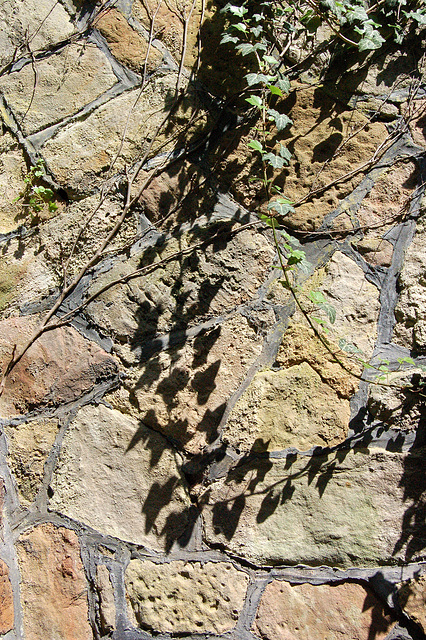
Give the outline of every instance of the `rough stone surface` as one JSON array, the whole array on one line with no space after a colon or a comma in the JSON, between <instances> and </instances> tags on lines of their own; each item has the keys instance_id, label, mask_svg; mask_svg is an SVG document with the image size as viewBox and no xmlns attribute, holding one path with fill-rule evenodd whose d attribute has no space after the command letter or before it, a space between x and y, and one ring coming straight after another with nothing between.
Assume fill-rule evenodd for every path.
<instances>
[{"instance_id":1,"label":"rough stone surface","mask_svg":"<svg viewBox=\"0 0 426 640\"><path fill-rule=\"evenodd\" d=\"M146 428L142 422L101 405L81 409L66 435L51 485L53 496L50 501L50 508L81 522L106 535L114 536L127 541L156 548L169 547L185 530L189 501L184 484L177 466L178 458L162 436Z\"/></svg>"},{"instance_id":2,"label":"rough stone surface","mask_svg":"<svg viewBox=\"0 0 426 640\"><path fill-rule=\"evenodd\" d=\"M74 29L68 14L58 1L52 0L10 0L0 6L0 21L3 33L1 52L3 65L12 58L15 47L22 47L28 37L32 51L48 46L65 39L73 33Z\"/></svg>"},{"instance_id":3,"label":"rough stone surface","mask_svg":"<svg viewBox=\"0 0 426 640\"><path fill-rule=\"evenodd\" d=\"M100 602L100 622L102 631L106 635L111 633L115 628L116 610L114 598L114 591L112 586L108 569L105 565L98 565L96 576L97 586Z\"/></svg>"},{"instance_id":4,"label":"rough stone surface","mask_svg":"<svg viewBox=\"0 0 426 640\"><path fill-rule=\"evenodd\" d=\"M224 433L224 439L238 449L246 451L252 449L271 451L294 447L300 450L307 450L316 445L331 446L344 440L350 415L349 402L338 397L313 369L308 363L304 362L281 371L269 371L258 373L230 415Z\"/></svg>"},{"instance_id":5,"label":"rough stone surface","mask_svg":"<svg viewBox=\"0 0 426 640\"><path fill-rule=\"evenodd\" d=\"M420 626L424 633L426 633L426 577L424 576L418 579L414 579L403 583L399 586L398 597L400 604L404 611L414 622Z\"/></svg>"},{"instance_id":6,"label":"rough stone surface","mask_svg":"<svg viewBox=\"0 0 426 640\"><path fill-rule=\"evenodd\" d=\"M93 387L96 383L109 378L117 373L115 361L103 350L83 338L73 328L65 327L44 334L29 349L7 378L4 392L0 400L0 414L7 416L26 413L37 405L53 405L74 400ZM9 318L1 322L0 357L2 368L10 361L14 343L20 349L30 337L37 326L37 319L33 317Z\"/></svg>"},{"instance_id":7,"label":"rough stone surface","mask_svg":"<svg viewBox=\"0 0 426 640\"><path fill-rule=\"evenodd\" d=\"M27 135L51 125L76 112L115 84L117 80L105 55L93 44L75 43L48 58L37 63L37 80L35 79L33 66L29 63L21 70L0 78L0 87L22 128ZM28 87L35 83L34 92L28 92Z\"/></svg>"},{"instance_id":8,"label":"rough stone surface","mask_svg":"<svg viewBox=\"0 0 426 640\"><path fill-rule=\"evenodd\" d=\"M184 28L183 17L189 17L187 30L186 51L184 62L185 66L189 67L193 65L197 56L197 49L198 31L200 24L202 1L196 0L194 7L192 0L185 0L181 2L174 0L170 2L160 4L154 0L135 0L132 5L132 13L149 32L151 20L154 16L154 32L156 36L164 44L178 62L181 58Z\"/></svg>"},{"instance_id":9,"label":"rough stone surface","mask_svg":"<svg viewBox=\"0 0 426 640\"><path fill-rule=\"evenodd\" d=\"M14 200L19 197L25 186L23 179L27 172L27 170L22 152L18 150L9 135L0 136L0 203L0 234L4 234L9 232L18 227L25 215L22 207L17 203L14 204ZM3 295L3 287L0 286L1 295ZM0 306L4 305L0 301Z\"/></svg>"},{"instance_id":10,"label":"rough stone surface","mask_svg":"<svg viewBox=\"0 0 426 640\"><path fill-rule=\"evenodd\" d=\"M131 560L125 575L127 594L136 619L140 626L157 632L172 633L187 633L194 629L198 632L225 633L235 626L247 590L248 578L247 574L234 568L231 563L187 563L180 561L159 565L149 561Z\"/></svg>"},{"instance_id":11,"label":"rough stone surface","mask_svg":"<svg viewBox=\"0 0 426 640\"><path fill-rule=\"evenodd\" d=\"M13 628L14 619L13 592L9 577L9 570L7 564L0 559L0 634L5 634Z\"/></svg>"},{"instance_id":12,"label":"rough stone surface","mask_svg":"<svg viewBox=\"0 0 426 640\"><path fill-rule=\"evenodd\" d=\"M426 494L422 457L388 453L373 449L370 453L363 451L338 452L327 457L298 458L292 455L286 460L261 460L243 465L230 474L227 480L218 481L206 496L207 504L204 509L207 541L221 544L233 553L259 563L273 563L341 566L364 566L418 558L423 544L415 542L416 537L424 535L422 516ZM408 518L412 519L411 529L407 530L404 524Z\"/></svg>"},{"instance_id":13,"label":"rough stone surface","mask_svg":"<svg viewBox=\"0 0 426 640\"><path fill-rule=\"evenodd\" d=\"M418 429L418 440L424 439L422 425L425 413L425 404L423 396L418 394L418 389L426 384L426 373L419 369L412 368L409 372L393 372L385 375L383 381L387 386L372 385L369 391L368 407L372 415L386 424L405 432L414 432ZM409 387L414 388L411 392Z\"/></svg>"},{"instance_id":14,"label":"rough stone surface","mask_svg":"<svg viewBox=\"0 0 426 640\"><path fill-rule=\"evenodd\" d=\"M293 586L285 582L274 581L266 587L258 612L253 631L266 640L336 640L343 638L354 640L384 640L393 626L391 619L380 602L369 589L354 583L314 586L307 584Z\"/></svg>"},{"instance_id":15,"label":"rough stone surface","mask_svg":"<svg viewBox=\"0 0 426 640\"><path fill-rule=\"evenodd\" d=\"M4 541L3 540L3 513L4 501L5 489L4 482L3 478L0 477L0 542Z\"/></svg>"},{"instance_id":16,"label":"rough stone surface","mask_svg":"<svg viewBox=\"0 0 426 640\"><path fill-rule=\"evenodd\" d=\"M355 375L359 375L361 371L357 363L347 358L343 352L339 351L328 335L322 336L328 340L332 353L328 350L314 334L311 328L299 323L293 322L284 335L280 349L277 355L276 361L279 365L287 367L306 362L317 372L323 382L333 389L339 397L348 399L358 390L358 380L348 372L352 371ZM332 354L337 352L340 360L347 370L334 360ZM331 338L335 337L331 329Z\"/></svg>"},{"instance_id":17,"label":"rough stone surface","mask_svg":"<svg viewBox=\"0 0 426 640\"><path fill-rule=\"evenodd\" d=\"M253 329L244 317L237 315L210 331L202 333L179 349L163 353L151 359L137 371L138 376L130 388L131 392L137 403L139 415L144 423L178 441L191 453L198 453L217 436L217 428L224 412L227 400L243 380L247 371L261 351L261 342Z\"/></svg>"},{"instance_id":18,"label":"rough stone surface","mask_svg":"<svg viewBox=\"0 0 426 640\"><path fill-rule=\"evenodd\" d=\"M366 280L362 270L356 263L341 252L336 252L328 263L325 270L326 274L322 284L321 288L329 303L336 308L336 320L331 329L332 340L337 342L342 338L362 351L361 358L367 360L371 357L377 335L377 323L379 312L379 292L377 288Z\"/></svg>"},{"instance_id":19,"label":"rough stone surface","mask_svg":"<svg viewBox=\"0 0 426 640\"><path fill-rule=\"evenodd\" d=\"M88 313L95 323L105 328L117 341L128 345L126 349L117 348L120 355L131 365L137 360L138 348L145 338L150 339L168 331L186 330L190 326L200 322L200 318L208 318L228 312L254 298L272 262L274 253L271 245L263 234L246 229L228 240L221 239L197 253L184 258L174 260L143 277L132 279L126 287L115 286L99 296L88 308ZM172 239L158 251L147 251L145 256L138 256L120 261L91 287L90 293L94 293L110 283L140 268L166 258L205 238L207 234L195 230L192 234L182 234L179 240Z\"/></svg>"},{"instance_id":20,"label":"rough stone surface","mask_svg":"<svg viewBox=\"0 0 426 640\"><path fill-rule=\"evenodd\" d=\"M44 148L44 155L57 180L63 185L75 192L86 194L92 192L98 185L97 178L104 170L108 169L117 154L121 150L114 167L115 171L123 169L124 165L135 160L138 153L143 152L147 147L146 139L149 134L164 117L165 100L169 92L173 91L176 80L175 73L152 80L135 105L136 99L140 93L139 89L123 94L100 107L84 121L68 126L47 142ZM126 129L126 123L129 113L133 114Z\"/></svg>"},{"instance_id":21,"label":"rough stone surface","mask_svg":"<svg viewBox=\"0 0 426 640\"><path fill-rule=\"evenodd\" d=\"M394 333L394 338L397 343L421 353L426 353L426 312L424 302L426 295L426 246L425 242L426 226L425 216L421 215L415 236L406 253L404 264L399 280L400 296L395 311L396 322Z\"/></svg>"},{"instance_id":22,"label":"rough stone surface","mask_svg":"<svg viewBox=\"0 0 426 640\"><path fill-rule=\"evenodd\" d=\"M151 44L150 49L148 54L148 42L138 34L128 23L124 16L118 10L109 8L96 22L96 27L107 40L109 48L116 59L126 66L139 73L143 73L146 62L147 72L152 73L160 64L162 57L159 51Z\"/></svg>"},{"instance_id":23,"label":"rough stone surface","mask_svg":"<svg viewBox=\"0 0 426 640\"><path fill-rule=\"evenodd\" d=\"M80 556L80 548L77 536L74 531L61 527L57 528L50 524L43 524L23 534L17 544L17 548L21 577L21 589L25 636L29 640L38 640L42 637L48 640L60 638L64 640L91 640L93 636L88 620L87 585Z\"/></svg>"},{"instance_id":24,"label":"rough stone surface","mask_svg":"<svg viewBox=\"0 0 426 640\"><path fill-rule=\"evenodd\" d=\"M21 503L27 505L34 500L43 478L44 465L53 445L58 429L57 419L42 419L16 425L4 427L8 442L8 451L11 469L15 477Z\"/></svg>"}]
</instances>

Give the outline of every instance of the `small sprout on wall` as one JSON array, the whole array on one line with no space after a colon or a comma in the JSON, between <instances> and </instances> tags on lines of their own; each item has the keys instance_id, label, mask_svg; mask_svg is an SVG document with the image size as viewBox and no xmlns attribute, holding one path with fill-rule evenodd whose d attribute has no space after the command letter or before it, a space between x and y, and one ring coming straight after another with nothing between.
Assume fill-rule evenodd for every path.
<instances>
[{"instance_id":1,"label":"small sprout on wall","mask_svg":"<svg viewBox=\"0 0 426 640\"><path fill-rule=\"evenodd\" d=\"M54 200L55 195L53 190L40 184L41 180L45 174L44 165L43 160L39 160L31 169L24 178L25 188L13 202L22 201L22 206L27 208L30 214L35 217L47 206L49 213L54 213L58 209L58 205Z\"/></svg>"}]
</instances>

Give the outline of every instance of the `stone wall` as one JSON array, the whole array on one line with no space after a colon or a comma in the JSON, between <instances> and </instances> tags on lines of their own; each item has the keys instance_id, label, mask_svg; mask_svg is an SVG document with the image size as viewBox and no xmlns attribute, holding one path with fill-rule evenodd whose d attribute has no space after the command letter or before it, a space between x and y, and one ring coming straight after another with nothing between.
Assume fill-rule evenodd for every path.
<instances>
[{"instance_id":1,"label":"stone wall","mask_svg":"<svg viewBox=\"0 0 426 640\"><path fill-rule=\"evenodd\" d=\"M263 205L260 192L249 179L258 169L246 146L252 124L232 97L241 85L242 61L218 46L223 20L215 3L139 0L99 3L77 0L10 0L0 5L0 106L3 125L0 141L0 358L3 372L11 363L0 400L0 636L12 640L165 639L172 637L253 640L420 640L426 633L425 423L424 366L426 362L426 231L424 209L426 99L420 43L336 62L324 55L318 67L300 63L309 44L296 43L287 55L300 68L284 106L295 124L285 138L294 158L279 178L297 205L284 224L302 242L310 267L297 277L306 310L309 290L320 290L337 311L328 339L343 367L312 331L282 281L271 231L255 215ZM54 205L31 209L27 176L40 159L46 175L29 179L52 189ZM367 382L377 374L338 349L347 341L373 366L388 361L382 387Z\"/></svg>"}]
</instances>

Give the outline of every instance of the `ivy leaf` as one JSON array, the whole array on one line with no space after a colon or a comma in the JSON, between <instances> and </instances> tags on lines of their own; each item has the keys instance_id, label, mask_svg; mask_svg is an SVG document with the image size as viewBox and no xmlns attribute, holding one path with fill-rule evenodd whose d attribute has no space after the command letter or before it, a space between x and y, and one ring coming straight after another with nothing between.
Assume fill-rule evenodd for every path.
<instances>
[{"instance_id":1,"label":"ivy leaf","mask_svg":"<svg viewBox=\"0 0 426 640\"><path fill-rule=\"evenodd\" d=\"M280 131L284 129L289 125L293 124L292 120L286 115L280 113L274 109L268 109L269 118L271 121L275 121L275 124L278 130Z\"/></svg>"},{"instance_id":2,"label":"ivy leaf","mask_svg":"<svg viewBox=\"0 0 426 640\"><path fill-rule=\"evenodd\" d=\"M246 101L250 104L260 109L262 108L262 100L257 96L253 96L249 98L246 98Z\"/></svg>"},{"instance_id":3,"label":"ivy leaf","mask_svg":"<svg viewBox=\"0 0 426 640\"><path fill-rule=\"evenodd\" d=\"M262 25L257 25L256 27L252 27L250 28L250 32L253 33L256 38L259 37L259 36L263 30L263 29Z\"/></svg>"},{"instance_id":4,"label":"ivy leaf","mask_svg":"<svg viewBox=\"0 0 426 640\"><path fill-rule=\"evenodd\" d=\"M280 148L279 153L280 155L283 159L286 165L288 165L291 159L292 155L290 151L284 145L280 143Z\"/></svg>"},{"instance_id":5,"label":"ivy leaf","mask_svg":"<svg viewBox=\"0 0 426 640\"><path fill-rule=\"evenodd\" d=\"M270 65L274 65L279 64L279 62L275 57L267 55L265 55L264 54L263 59L266 63Z\"/></svg>"},{"instance_id":6,"label":"ivy leaf","mask_svg":"<svg viewBox=\"0 0 426 640\"><path fill-rule=\"evenodd\" d=\"M249 86L256 85L254 84L268 83L274 80L274 76L272 76L260 73L250 73L245 75L245 77Z\"/></svg>"},{"instance_id":7,"label":"ivy leaf","mask_svg":"<svg viewBox=\"0 0 426 640\"><path fill-rule=\"evenodd\" d=\"M274 201L269 203L267 209L269 210L273 210L277 211L279 215L284 216L295 211L295 210L290 204L277 201Z\"/></svg>"},{"instance_id":8,"label":"ivy leaf","mask_svg":"<svg viewBox=\"0 0 426 640\"><path fill-rule=\"evenodd\" d=\"M336 308L331 305L327 303L327 304L321 306L326 313L331 324L334 324L336 319Z\"/></svg>"},{"instance_id":9,"label":"ivy leaf","mask_svg":"<svg viewBox=\"0 0 426 640\"><path fill-rule=\"evenodd\" d=\"M359 5L349 7L346 15L349 23L351 24L357 20L363 23L367 21L369 18L367 13L363 7Z\"/></svg>"},{"instance_id":10,"label":"ivy leaf","mask_svg":"<svg viewBox=\"0 0 426 640\"><path fill-rule=\"evenodd\" d=\"M311 290L308 294L309 299L315 304L318 305L326 304L326 300L322 292L318 291Z\"/></svg>"},{"instance_id":11,"label":"ivy leaf","mask_svg":"<svg viewBox=\"0 0 426 640\"><path fill-rule=\"evenodd\" d=\"M276 223L274 219L269 216L265 215L266 214L261 214L259 217L263 222L272 228L276 227Z\"/></svg>"},{"instance_id":12,"label":"ivy leaf","mask_svg":"<svg viewBox=\"0 0 426 640\"><path fill-rule=\"evenodd\" d=\"M261 153L262 153L263 149L262 145L259 141L255 140L251 140L248 144L248 147L252 149Z\"/></svg>"},{"instance_id":13,"label":"ivy leaf","mask_svg":"<svg viewBox=\"0 0 426 640\"><path fill-rule=\"evenodd\" d=\"M362 351L352 343L346 341L344 338L340 338L338 343L341 350L347 353L356 354L354 353L362 354Z\"/></svg>"},{"instance_id":14,"label":"ivy leaf","mask_svg":"<svg viewBox=\"0 0 426 640\"><path fill-rule=\"evenodd\" d=\"M269 152L270 153L265 153L262 158L264 161L268 162L269 165L276 169L281 169L284 165L284 161L281 157Z\"/></svg>"},{"instance_id":15,"label":"ivy leaf","mask_svg":"<svg viewBox=\"0 0 426 640\"><path fill-rule=\"evenodd\" d=\"M235 48L244 56L248 55L256 50L254 46L249 43L241 43Z\"/></svg>"},{"instance_id":16,"label":"ivy leaf","mask_svg":"<svg viewBox=\"0 0 426 640\"><path fill-rule=\"evenodd\" d=\"M221 9L221 13L225 13L228 12L235 16L239 17L243 17L248 11L248 9L247 8L243 6L239 6L228 3L226 6Z\"/></svg>"},{"instance_id":17,"label":"ivy leaf","mask_svg":"<svg viewBox=\"0 0 426 640\"><path fill-rule=\"evenodd\" d=\"M245 33L247 30L247 26L243 23L238 23L230 26L232 26L232 28L237 29L237 30Z\"/></svg>"},{"instance_id":18,"label":"ivy leaf","mask_svg":"<svg viewBox=\"0 0 426 640\"><path fill-rule=\"evenodd\" d=\"M423 13L422 10L418 10L420 11L413 11L409 13L408 12L407 18L411 18L417 21L417 23L421 25L425 25L426 23L426 13Z\"/></svg>"},{"instance_id":19,"label":"ivy leaf","mask_svg":"<svg viewBox=\"0 0 426 640\"><path fill-rule=\"evenodd\" d=\"M295 250L293 249L290 254L287 260L287 262L289 265L301 263L306 256L305 252L300 250Z\"/></svg>"},{"instance_id":20,"label":"ivy leaf","mask_svg":"<svg viewBox=\"0 0 426 640\"><path fill-rule=\"evenodd\" d=\"M274 85L269 85L268 88L270 92L274 95L278 95L278 96L282 97L283 93L281 89L278 86Z\"/></svg>"}]
</instances>

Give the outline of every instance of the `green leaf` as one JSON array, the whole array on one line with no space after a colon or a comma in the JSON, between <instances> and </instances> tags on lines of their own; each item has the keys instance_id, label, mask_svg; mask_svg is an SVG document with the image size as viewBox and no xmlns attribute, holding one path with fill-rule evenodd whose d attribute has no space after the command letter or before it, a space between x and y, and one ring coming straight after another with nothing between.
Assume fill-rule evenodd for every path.
<instances>
[{"instance_id":1,"label":"green leaf","mask_svg":"<svg viewBox=\"0 0 426 640\"><path fill-rule=\"evenodd\" d=\"M269 152L270 153L265 153L262 158L264 161L268 162L269 165L276 169L281 169L284 165L284 161L281 157Z\"/></svg>"},{"instance_id":2,"label":"green leaf","mask_svg":"<svg viewBox=\"0 0 426 640\"><path fill-rule=\"evenodd\" d=\"M241 43L235 48L244 56L248 55L256 50L254 46L249 43Z\"/></svg>"},{"instance_id":3,"label":"green leaf","mask_svg":"<svg viewBox=\"0 0 426 640\"><path fill-rule=\"evenodd\" d=\"M290 151L281 142L280 144L280 148L279 153L280 155L283 159L286 165L288 165L291 159L292 155Z\"/></svg>"},{"instance_id":4,"label":"green leaf","mask_svg":"<svg viewBox=\"0 0 426 640\"><path fill-rule=\"evenodd\" d=\"M340 349L345 352L354 354L356 353L360 354L363 352L357 347L353 343L347 342L344 338L340 338L338 344Z\"/></svg>"},{"instance_id":5,"label":"green leaf","mask_svg":"<svg viewBox=\"0 0 426 640\"><path fill-rule=\"evenodd\" d=\"M327 303L326 302L326 300L322 292L318 291L311 290L308 294L309 299L315 304L319 305Z\"/></svg>"},{"instance_id":6,"label":"green leaf","mask_svg":"<svg viewBox=\"0 0 426 640\"><path fill-rule=\"evenodd\" d=\"M300 250L292 250L290 255L289 255L287 260L288 264L299 264L306 256L305 252Z\"/></svg>"},{"instance_id":7,"label":"green leaf","mask_svg":"<svg viewBox=\"0 0 426 640\"><path fill-rule=\"evenodd\" d=\"M263 150L262 144L259 141L255 140L251 140L248 144L248 147L256 151L260 152L264 151Z\"/></svg>"},{"instance_id":8,"label":"green leaf","mask_svg":"<svg viewBox=\"0 0 426 640\"><path fill-rule=\"evenodd\" d=\"M224 13L228 12L235 16L239 17L243 17L248 11L248 10L244 5L242 6L234 5L230 3L229 3L222 8L220 12Z\"/></svg>"},{"instance_id":9,"label":"green leaf","mask_svg":"<svg viewBox=\"0 0 426 640\"><path fill-rule=\"evenodd\" d=\"M247 84L250 86L263 83L265 84L269 83L274 80L274 76L272 76L260 73L250 73L245 75L246 81L247 79Z\"/></svg>"},{"instance_id":10,"label":"green leaf","mask_svg":"<svg viewBox=\"0 0 426 640\"><path fill-rule=\"evenodd\" d=\"M274 85L269 85L268 88L270 92L274 95L278 95L278 96L282 97L283 93L281 89L278 86Z\"/></svg>"},{"instance_id":11,"label":"green leaf","mask_svg":"<svg viewBox=\"0 0 426 640\"><path fill-rule=\"evenodd\" d=\"M286 115L280 113L274 109L268 109L268 113L270 121L275 121L276 126L279 131L284 129L289 125L293 124L292 120Z\"/></svg>"},{"instance_id":12,"label":"green leaf","mask_svg":"<svg viewBox=\"0 0 426 640\"><path fill-rule=\"evenodd\" d=\"M290 204L284 203L277 201L273 201L268 204L267 209L269 210L273 210L277 211L279 215L284 216L295 211L294 209Z\"/></svg>"},{"instance_id":13,"label":"green leaf","mask_svg":"<svg viewBox=\"0 0 426 640\"><path fill-rule=\"evenodd\" d=\"M331 324L334 324L336 319L336 308L331 305L327 303L327 304L321 306L326 313Z\"/></svg>"},{"instance_id":14,"label":"green leaf","mask_svg":"<svg viewBox=\"0 0 426 640\"><path fill-rule=\"evenodd\" d=\"M243 23L238 23L230 26L233 28L245 33L247 30L247 26Z\"/></svg>"},{"instance_id":15,"label":"green leaf","mask_svg":"<svg viewBox=\"0 0 426 640\"><path fill-rule=\"evenodd\" d=\"M250 104L260 109L262 109L263 104L261 98L257 96L253 96L249 98L246 98L246 101Z\"/></svg>"},{"instance_id":16,"label":"green leaf","mask_svg":"<svg viewBox=\"0 0 426 640\"><path fill-rule=\"evenodd\" d=\"M239 42L240 40L238 36L233 36L227 33L222 36L220 43L221 44L231 43L235 44Z\"/></svg>"},{"instance_id":17,"label":"green leaf","mask_svg":"<svg viewBox=\"0 0 426 640\"><path fill-rule=\"evenodd\" d=\"M251 27L250 30L251 34L252 32L256 38L259 37L263 30L262 24L261 26L260 24L255 27Z\"/></svg>"},{"instance_id":18,"label":"green leaf","mask_svg":"<svg viewBox=\"0 0 426 640\"><path fill-rule=\"evenodd\" d=\"M413 12L415 11L410 12L407 16L407 18L411 18L417 21L419 23L417 24L425 25L426 23L426 13L422 12L425 10L421 10Z\"/></svg>"},{"instance_id":19,"label":"green leaf","mask_svg":"<svg viewBox=\"0 0 426 640\"><path fill-rule=\"evenodd\" d=\"M266 63L270 65L274 65L279 64L279 61L274 57L269 55L265 55L264 54L263 59Z\"/></svg>"},{"instance_id":20,"label":"green leaf","mask_svg":"<svg viewBox=\"0 0 426 640\"><path fill-rule=\"evenodd\" d=\"M260 218L264 223L273 228L274 227L276 227L276 223L274 219L264 214L260 214Z\"/></svg>"}]
</instances>

